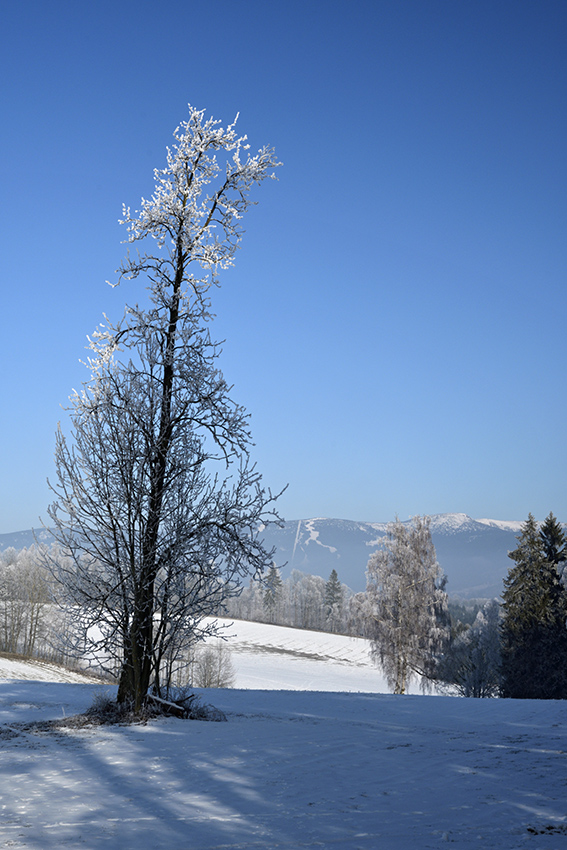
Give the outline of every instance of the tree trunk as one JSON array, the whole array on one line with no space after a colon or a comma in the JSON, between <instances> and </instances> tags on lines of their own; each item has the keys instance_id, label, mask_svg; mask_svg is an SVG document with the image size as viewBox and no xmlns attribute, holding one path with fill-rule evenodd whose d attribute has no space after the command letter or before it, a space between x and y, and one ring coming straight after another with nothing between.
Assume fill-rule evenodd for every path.
<instances>
[{"instance_id":1,"label":"tree trunk","mask_svg":"<svg viewBox=\"0 0 567 850\"><path fill-rule=\"evenodd\" d=\"M154 466L152 470L148 512L142 550L143 550L138 589L138 598L135 602L133 620L130 631L118 688L118 702L132 701L135 711L139 712L145 700L150 684L154 646L154 589L157 570L156 557L156 547L161 519L167 463L171 440L171 402L173 385L175 345L179 315L179 301L184 270L181 239L179 236L177 250L177 266L173 289L166 343L162 385L160 424L156 445L156 456Z\"/></svg>"}]
</instances>

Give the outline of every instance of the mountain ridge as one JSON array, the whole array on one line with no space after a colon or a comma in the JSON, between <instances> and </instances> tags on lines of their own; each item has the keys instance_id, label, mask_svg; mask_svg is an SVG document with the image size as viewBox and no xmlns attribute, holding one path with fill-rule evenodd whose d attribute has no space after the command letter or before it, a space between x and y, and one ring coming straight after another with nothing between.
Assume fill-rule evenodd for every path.
<instances>
[{"instance_id":1,"label":"mountain ridge","mask_svg":"<svg viewBox=\"0 0 567 850\"><path fill-rule=\"evenodd\" d=\"M266 545L276 550L276 564L281 567L282 577L287 577L293 569L327 578L332 570L336 569L340 580L355 591L364 590L366 581L365 574L368 559L386 533L389 522L366 522L336 518L313 517L286 521L282 527L268 526L262 530ZM500 596L503 581L511 564L507 553L517 546L517 537L523 522L511 520L474 519L463 513L446 513L431 515L431 532L440 565L448 577L448 593L465 598ZM0 551L10 547L21 548L32 546L36 541L32 529L0 535ZM49 543L49 530L42 529L35 532L38 542Z\"/></svg>"},{"instance_id":2,"label":"mountain ridge","mask_svg":"<svg viewBox=\"0 0 567 850\"><path fill-rule=\"evenodd\" d=\"M287 521L282 528L270 527L265 530L265 543L276 548L276 563L286 562L281 571L284 578L294 569L327 577L332 569L336 569L340 580L356 591L364 589L366 565L370 556L386 533L389 523L366 522L329 518L313 518ZM446 513L431 516L431 531L439 563L448 577L448 593L466 598L490 598L501 594L503 578L507 575L510 564L507 554L517 546L517 536L523 523L515 520L508 521L484 519L476 520L463 513Z\"/></svg>"}]
</instances>

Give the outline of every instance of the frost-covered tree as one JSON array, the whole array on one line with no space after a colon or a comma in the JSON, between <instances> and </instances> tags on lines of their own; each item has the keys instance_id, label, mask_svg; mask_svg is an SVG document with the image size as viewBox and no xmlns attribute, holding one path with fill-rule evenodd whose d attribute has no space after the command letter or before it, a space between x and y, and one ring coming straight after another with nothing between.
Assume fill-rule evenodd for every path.
<instances>
[{"instance_id":1,"label":"frost-covered tree","mask_svg":"<svg viewBox=\"0 0 567 850\"><path fill-rule=\"evenodd\" d=\"M10 548L0 554L0 648L4 651L30 656L38 654L40 641L47 632L48 626L47 615L50 598L50 576L40 562L42 553L36 546L27 549L17 550Z\"/></svg>"},{"instance_id":2,"label":"frost-covered tree","mask_svg":"<svg viewBox=\"0 0 567 850\"><path fill-rule=\"evenodd\" d=\"M250 203L250 189L272 175L278 163L272 149L265 147L253 155L244 136L237 135L234 123L225 128L190 106L189 119L174 132L175 146L167 151L167 167L155 171L155 192L135 214L123 209L129 244L139 246L119 270L119 279L142 280L149 293L147 306L127 307L120 322L105 321L90 340L89 379L71 398L71 431L69 440L60 427L57 435L55 499L48 512L55 538L69 558L57 567L61 601L76 610L75 648L119 668L118 698L140 708L152 681L159 693L163 669L170 670L209 627L202 625L203 616L217 612L225 595L236 591L244 575L260 573L272 561L258 534L262 523L278 520L271 506L273 498L250 461L251 442L247 412L230 398L229 388L218 366L219 349L209 335L210 306L208 293L221 271L231 265L242 234L242 217Z\"/></svg>"},{"instance_id":3,"label":"frost-covered tree","mask_svg":"<svg viewBox=\"0 0 567 850\"><path fill-rule=\"evenodd\" d=\"M502 646L502 696L514 698L553 699L567 698L567 593L560 579L556 563L547 559L545 540L539 532L534 516L530 514L519 535L517 548L508 555L515 562L504 582L503 603L503 617L501 630Z\"/></svg>"},{"instance_id":4,"label":"frost-covered tree","mask_svg":"<svg viewBox=\"0 0 567 850\"><path fill-rule=\"evenodd\" d=\"M472 625L457 634L441 655L435 668L435 678L450 685L462 696L480 698L497 696L499 692L501 655L500 650L500 606L496 600L490 600L478 613Z\"/></svg>"},{"instance_id":5,"label":"frost-covered tree","mask_svg":"<svg viewBox=\"0 0 567 850\"><path fill-rule=\"evenodd\" d=\"M398 520L390 524L380 547L369 559L367 570L367 634L371 641L373 656L381 663L389 685L396 694L404 694L413 675L430 676L433 658L448 639L447 595L444 589L446 580L438 564L430 530L430 519L426 517L414 517L411 523L407 525Z\"/></svg>"},{"instance_id":6,"label":"frost-covered tree","mask_svg":"<svg viewBox=\"0 0 567 850\"><path fill-rule=\"evenodd\" d=\"M233 686L236 676L230 651L225 641L220 640L213 644L208 643L199 645L191 662L191 684L196 687L205 688L229 688Z\"/></svg>"},{"instance_id":7,"label":"frost-covered tree","mask_svg":"<svg viewBox=\"0 0 567 850\"><path fill-rule=\"evenodd\" d=\"M297 570L293 570L290 577L289 596L289 604L293 614L293 622L297 627L316 630L325 628L325 581L320 577L303 573Z\"/></svg>"}]
</instances>

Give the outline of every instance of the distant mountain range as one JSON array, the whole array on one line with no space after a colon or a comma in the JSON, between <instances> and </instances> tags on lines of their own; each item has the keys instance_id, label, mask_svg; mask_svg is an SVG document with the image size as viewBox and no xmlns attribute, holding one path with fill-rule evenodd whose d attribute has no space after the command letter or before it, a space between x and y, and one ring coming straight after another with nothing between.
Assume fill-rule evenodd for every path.
<instances>
[{"instance_id":1,"label":"distant mountain range","mask_svg":"<svg viewBox=\"0 0 567 850\"><path fill-rule=\"evenodd\" d=\"M293 569L327 578L334 567L340 580L354 590L359 591L365 589L365 572L368 559L387 530L387 523L369 523L336 519L314 518L286 522L282 528L269 527L264 531L266 545L277 549L276 561L282 568L282 576L287 577ZM463 513L436 515L432 517L431 529L439 563L449 579L447 589L450 594L468 598L499 596L502 590L502 582L512 564L506 553L515 549L522 522L505 522L487 519L473 519ZM32 530L0 535L0 551L10 547L19 549L33 545L34 535ZM35 533L41 542L49 542L49 534L43 529Z\"/></svg>"},{"instance_id":2,"label":"distant mountain range","mask_svg":"<svg viewBox=\"0 0 567 850\"><path fill-rule=\"evenodd\" d=\"M276 547L278 564L287 562L281 573L285 577L293 569L327 578L332 569L336 569L340 580L356 591L365 589L365 571L369 557L386 533L388 523L373 523L318 518L286 522L283 528L269 527L264 534L267 545ZM519 521L505 522L487 519L474 520L463 513L432 515L431 529L439 563L448 577L448 593L466 598L499 596L502 590L502 582L512 563L506 554L517 547L517 537L523 523Z\"/></svg>"}]
</instances>

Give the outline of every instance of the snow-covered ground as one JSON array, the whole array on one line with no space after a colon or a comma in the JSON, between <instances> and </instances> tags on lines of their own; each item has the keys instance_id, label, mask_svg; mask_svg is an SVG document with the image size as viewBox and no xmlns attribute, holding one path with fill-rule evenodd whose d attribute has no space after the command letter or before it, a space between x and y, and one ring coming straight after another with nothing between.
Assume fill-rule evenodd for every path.
<instances>
[{"instance_id":1,"label":"snow-covered ground","mask_svg":"<svg viewBox=\"0 0 567 850\"><path fill-rule=\"evenodd\" d=\"M236 623L240 648L233 652L241 689L208 691L202 697L227 713L228 723L160 719L144 726L46 730L21 729L20 723L66 716L85 709L102 685L58 681L55 667L52 682L29 679L22 665L2 660L0 666L0 759L0 847L84 850L194 850L266 848L344 848L350 850L429 850L452 842L461 849L567 848L567 702L457 699L453 697L364 693L344 690L340 669L358 669L362 680L373 672L357 642L322 635L311 645L308 633ZM329 668L328 676L337 675L335 690L303 690L312 680L323 689L330 680L317 678L313 664ZM254 690L258 681L281 690ZM252 649L259 637L263 651ZM249 668L255 654L256 670Z\"/></svg>"}]
</instances>

